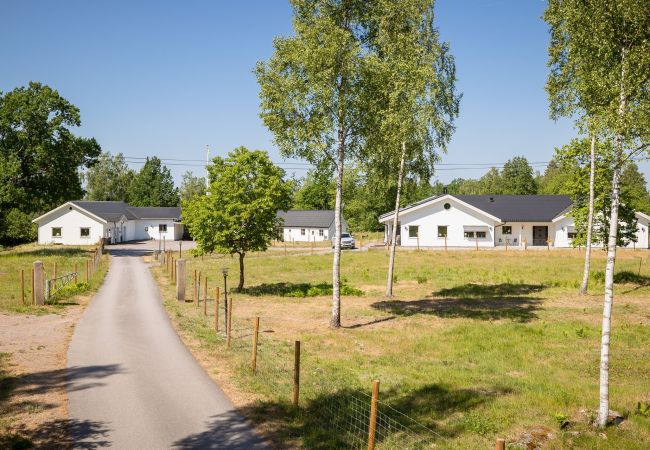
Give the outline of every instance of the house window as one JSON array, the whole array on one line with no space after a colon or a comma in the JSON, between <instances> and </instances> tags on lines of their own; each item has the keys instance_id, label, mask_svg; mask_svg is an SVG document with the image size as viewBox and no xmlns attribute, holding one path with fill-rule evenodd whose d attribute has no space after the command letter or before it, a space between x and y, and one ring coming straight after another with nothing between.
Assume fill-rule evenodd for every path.
<instances>
[{"instance_id":1,"label":"house window","mask_svg":"<svg viewBox=\"0 0 650 450\"><path fill-rule=\"evenodd\" d=\"M417 238L418 236L419 226L409 226L408 230L409 232L409 238Z\"/></svg>"},{"instance_id":2,"label":"house window","mask_svg":"<svg viewBox=\"0 0 650 450\"><path fill-rule=\"evenodd\" d=\"M54 227L50 230L52 230L52 237L61 237L62 235L62 231L61 227Z\"/></svg>"},{"instance_id":3,"label":"house window","mask_svg":"<svg viewBox=\"0 0 650 450\"><path fill-rule=\"evenodd\" d=\"M83 238L89 238L90 236L90 228L86 227L80 229L80 237Z\"/></svg>"},{"instance_id":4,"label":"house window","mask_svg":"<svg viewBox=\"0 0 650 450\"><path fill-rule=\"evenodd\" d=\"M477 231L476 233L476 237L479 238L486 238L486 232L484 231Z\"/></svg>"},{"instance_id":5,"label":"house window","mask_svg":"<svg viewBox=\"0 0 650 450\"><path fill-rule=\"evenodd\" d=\"M464 233L464 237L467 238L474 238L475 236L475 232L473 231L465 231Z\"/></svg>"},{"instance_id":6,"label":"house window","mask_svg":"<svg viewBox=\"0 0 650 450\"><path fill-rule=\"evenodd\" d=\"M446 226L439 226L437 227L438 233L438 237L440 238L444 238L448 236L448 227Z\"/></svg>"},{"instance_id":7,"label":"house window","mask_svg":"<svg viewBox=\"0 0 650 450\"><path fill-rule=\"evenodd\" d=\"M311 230L311 235L314 235L314 230Z\"/></svg>"},{"instance_id":8,"label":"house window","mask_svg":"<svg viewBox=\"0 0 650 450\"><path fill-rule=\"evenodd\" d=\"M144 231L148 231L148 226L145 226L144 229Z\"/></svg>"},{"instance_id":9,"label":"house window","mask_svg":"<svg viewBox=\"0 0 650 450\"><path fill-rule=\"evenodd\" d=\"M571 239L576 239L577 237L577 232L568 232L568 239L573 240Z\"/></svg>"},{"instance_id":10,"label":"house window","mask_svg":"<svg viewBox=\"0 0 650 450\"><path fill-rule=\"evenodd\" d=\"M159 232L167 232L167 224L159 224Z\"/></svg>"},{"instance_id":11,"label":"house window","mask_svg":"<svg viewBox=\"0 0 650 450\"><path fill-rule=\"evenodd\" d=\"M301 229L301 235L303 235L304 237L306 230L305 229Z\"/></svg>"},{"instance_id":12,"label":"house window","mask_svg":"<svg viewBox=\"0 0 650 450\"><path fill-rule=\"evenodd\" d=\"M510 226L503 226L502 229L502 234L505 235L511 235L512 233L512 227Z\"/></svg>"},{"instance_id":13,"label":"house window","mask_svg":"<svg viewBox=\"0 0 650 450\"><path fill-rule=\"evenodd\" d=\"M320 237L324 236L324 231L323 229L319 229L319 236L322 236Z\"/></svg>"}]
</instances>

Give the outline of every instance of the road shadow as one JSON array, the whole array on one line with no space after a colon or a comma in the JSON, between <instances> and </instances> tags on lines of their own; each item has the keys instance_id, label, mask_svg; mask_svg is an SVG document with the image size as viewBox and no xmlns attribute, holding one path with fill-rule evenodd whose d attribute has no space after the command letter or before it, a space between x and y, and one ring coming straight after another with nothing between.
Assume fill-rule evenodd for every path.
<instances>
[{"instance_id":1,"label":"road shadow","mask_svg":"<svg viewBox=\"0 0 650 450\"><path fill-rule=\"evenodd\" d=\"M98 380L124 372L117 364L110 365L78 367L14 375L0 369L0 422L31 411L52 409L59 406L30 398L30 397L63 390L79 391L104 384ZM50 449L70 448L74 442L74 448L91 449L108 446L110 442L102 438L107 435L109 430L104 423L92 421L83 421L68 419L58 419L39 424L35 429L20 423L9 428L7 432L0 435L0 448L41 448Z\"/></svg>"},{"instance_id":2,"label":"road shadow","mask_svg":"<svg viewBox=\"0 0 650 450\"><path fill-rule=\"evenodd\" d=\"M269 449L262 438L257 434L249 423L236 411L229 411L229 412L212 416L207 425L207 430L200 433L193 434L176 441L171 448L178 449L217 449L242 450Z\"/></svg>"},{"instance_id":3,"label":"road shadow","mask_svg":"<svg viewBox=\"0 0 650 450\"><path fill-rule=\"evenodd\" d=\"M133 248L125 249L123 248L119 249L107 248L108 253L113 257L140 257L149 255L153 254L153 250L145 248L137 249L139 248Z\"/></svg>"},{"instance_id":4,"label":"road shadow","mask_svg":"<svg viewBox=\"0 0 650 450\"><path fill-rule=\"evenodd\" d=\"M429 314L444 318L469 318L479 320L495 320L506 319L522 322L527 322L537 318L537 313L542 302L541 298L526 295L539 292L545 288L541 285L517 284L507 283L495 285L481 285L470 283L450 288L440 290L432 293L432 298L402 301L398 300L388 300L376 302L371 305L375 309L397 315Z\"/></svg>"},{"instance_id":5,"label":"road shadow","mask_svg":"<svg viewBox=\"0 0 650 450\"><path fill-rule=\"evenodd\" d=\"M275 448L297 447L316 450L366 447L370 409L370 392L354 389L343 389L338 391L321 394L305 402L297 409L287 402L270 401L260 402L241 408L240 413L254 421ZM408 392L400 392L394 389L381 390L378 411L377 430L378 442L386 444L390 448L428 448L432 445L466 432L461 417L456 421L447 420L453 413L465 413L502 395L507 395L512 391L498 386L488 390L470 389L455 389L443 384L431 384ZM185 449L247 449L264 448L261 443L248 435L240 435L241 421L236 415L214 416L207 431L184 438L175 443L174 448Z\"/></svg>"}]
</instances>

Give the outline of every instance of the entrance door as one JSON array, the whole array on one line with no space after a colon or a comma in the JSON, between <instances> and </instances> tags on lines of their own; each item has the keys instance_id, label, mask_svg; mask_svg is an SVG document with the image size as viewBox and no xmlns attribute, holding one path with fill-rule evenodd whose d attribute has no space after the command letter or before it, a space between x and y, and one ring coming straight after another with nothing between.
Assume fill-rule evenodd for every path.
<instances>
[{"instance_id":1,"label":"entrance door","mask_svg":"<svg viewBox=\"0 0 650 450\"><path fill-rule=\"evenodd\" d=\"M548 226L533 226L533 246L546 246L548 238Z\"/></svg>"}]
</instances>

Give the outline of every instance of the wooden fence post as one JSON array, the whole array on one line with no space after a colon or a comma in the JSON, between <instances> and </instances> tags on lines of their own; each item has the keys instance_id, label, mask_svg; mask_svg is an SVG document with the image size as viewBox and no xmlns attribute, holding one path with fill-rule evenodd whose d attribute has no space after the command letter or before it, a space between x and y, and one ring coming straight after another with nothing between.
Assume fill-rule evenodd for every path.
<instances>
[{"instance_id":1,"label":"wooden fence post","mask_svg":"<svg viewBox=\"0 0 650 450\"><path fill-rule=\"evenodd\" d=\"M218 332L219 330L219 301L219 288L217 285L215 288L215 331Z\"/></svg>"},{"instance_id":2,"label":"wooden fence post","mask_svg":"<svg viewBox=\"0 0 650 450\"><path fill-rule=\"evenodd\" d=\"M86 259L86 283L89 283L90 275L89 270L90 272L90 260L88 259Z\"/></svg>"},{"instance_id":3,"label":"wooden fence post","mask_svg":"<svg viewBox=\"0 0 650 450\"><path fill-rule=\"evenodd\" d=\"M252 372L255 373L256 371L257 352L259 327L260 318L256 317L254 322L253 343L252 351L251 364Z\"/></svg>"},{"instance_id":4,"label":"wooden fence post","mask_svg":"<svg viewBox=\"0 0 650 450\"><path fill-rule=\"evenodd\" d=\"M207 275L204 279L204 316L207 316L207 311L208 291L208 278Z\"/></svg>"},{"instance_id":5,"label":"wooden fence post","mask_svg":"<svg viewBox=\"0 0 650 450\"><path fill-rule=\"evenodd\" d=\"M475 232L475 241L476 249L478 252L479 248L478 241L478 237Z\"/></svg>"},{"instance_id":6,"label":"wooden fence post","mask_svg":"<svg viewBox=\"0 0 650 450\"><path fill-rule=\"evenodd\" d=\"M233 302L232 297L228 299L227 325L227 346L229 349L231 345L232 323L232 314Z\"/></svg>"},{"instance_id":7,"label":"wooden fence post","mask_svg":"<svg viewBox=\"0 0 650 450\"><path fill-rule=\"evenodd\" d=\"M444 236L444 243L445 251L447 251L447 236Z\"/></svg>"},{"instance_id":8,"label":"wooden fence post","mask_svg":"<svg viewBox=\"0 0 650 450\"><path fill-rule=\"evenodd\" d=\"M294 370L293 389L292 402L294 407L298 407L299 403L300 379L300 372L301 344L299 340L296 340L294 348Z\"/></svg>"},{"instance_id":9,"label":"wooden fence post","mask_svg":"<svg viewBox=\"0 0 650 450\"><path fill-rule=\"evenodd\" d=\"M74 265L74 283L77 284L78 284L78 265L76 262Z\"/></svg>"},{"instance_id":10,"label":"wooden fence post","mask_svg":"<svg viewBox=\"0 0 650 450\"><path fill-rule=\"evenodd\" d=\"M497 438L496 441L495 450L505 450L505 440L500 438Z\"/></svg>"},{"instance_id":11,"label":"wooden fence post","mask_svg":"<svg viewBox=\"0 0 650 450\"><path fill-rule=\"evenodd\" d=\"M375 446L376 425L377 413L377 406L379 390L379 380L374 380L373 383L371 403L370 414L369 428L368 437L368 450L374 450Z\"/></svg>"},{"instance_id":12,"label":"wooden fence post","mask_svg":"<svg viewBox=\"0 0 650 450\"><path fill-rule=\"evenodd\" d=\"M184 259L177 259L175 265L176 263L176 272L177 278L176 283L176 297L178 301L185 301L185 282L186 284L185 269L186 267ZM178 278L179 273L181 278Z\"/></svg>"},{"instance_id":13,"label":"wooden fence post","mask_svg":"<svg viewBox=\"0 0 650 450\"><path fill-rule=\"evenodd\" d=\"M202 279L202 274L200 270L198 273L197 293L197 301L196 306L199 306L200 304L201 283Z\"/></svg>"},{"instance_id":14,"label":"wooden fence post","mask_svg":"<svg viewBox=\"0 0 650 450\"><path fill-rule=\"evenodd\" d=\"M31 273L31 304L34 305L35 305L35 296L34 289L35 285L34 276L34 270L32 266Z\"/></svg>"},{"instance_id":15,"label":"wooden fence post","mask_svg":"<svg viewBox=\"0 0 650 450\"><path fill-rule=\"evenodd\" d=\"M196 302L197 300L197 286L196 288L197 280L197 271L195 268L194 272L193 285L193 299L192 297L193 302Z\"/></svg>"},{"instance_id":16,"label":"wooden fence post","mask_svg":"<svg viewBox=\"0 0 650 450\"><path fill-rule=\"evenodd\" d=\"M35 305L44 305L44 269L42 261L37 261L33 263L34 275L33 279L34 293Z\"/></svg>"},{"instance_id":17,"label":"wooden fence post","mask_svg":"<svg viewBox=\"0 0 650 450\"><path fill-rule=\"evenodd\" d=\"M22 268L20 271L20 285L21 297L21 301L22 305L25 305L25 299L24 280L24 271Z\"/></svg>"}]
</instances>

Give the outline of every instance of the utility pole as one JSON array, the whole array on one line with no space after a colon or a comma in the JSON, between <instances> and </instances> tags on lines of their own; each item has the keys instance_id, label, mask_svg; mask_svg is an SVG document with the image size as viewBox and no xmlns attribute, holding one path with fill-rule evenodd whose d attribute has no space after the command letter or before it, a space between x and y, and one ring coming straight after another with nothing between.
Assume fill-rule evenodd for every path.
<instances>
[{"instance_id":1,"label":"utility pole","mask_svg":"<svg viewBox=\"0 0 650 450\"><path fill-rule=\"evenodd\" d=\"M209 180L208 167L210 163L210 151L209 144L207 144L206 147L206 190L210 189L209 188Z\"/></svg>"}]
</instances>

